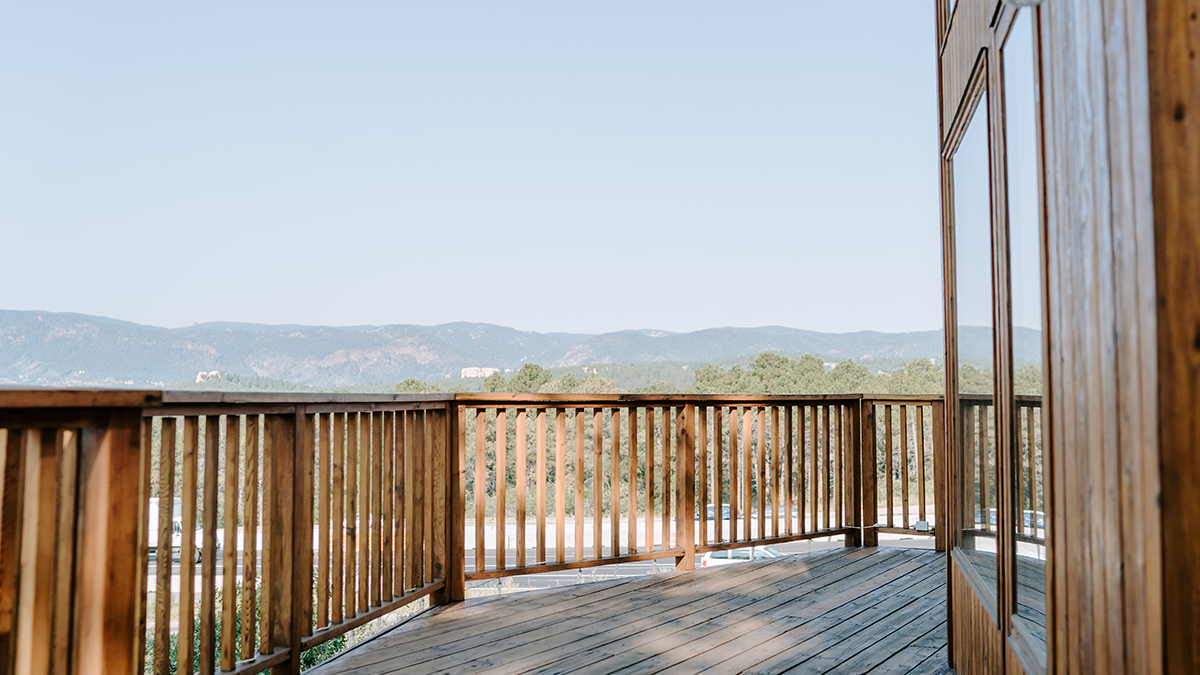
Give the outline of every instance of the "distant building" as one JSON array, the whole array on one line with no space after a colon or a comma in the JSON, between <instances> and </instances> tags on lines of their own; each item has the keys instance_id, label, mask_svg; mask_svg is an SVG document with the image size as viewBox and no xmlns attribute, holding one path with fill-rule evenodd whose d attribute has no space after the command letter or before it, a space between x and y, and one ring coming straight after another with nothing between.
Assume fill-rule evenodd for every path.
<instances>
[{"instance_id":1,"label":"distant building","mask_svg":"<svg viewBox=\"0 0 1200 675\"><path fill-rule=\"evenodd\" d=\"M488 377L501 371L497 368L479 367L468 367L461 370L461 378L475 378Z\"/></svg>"}]
</instances>

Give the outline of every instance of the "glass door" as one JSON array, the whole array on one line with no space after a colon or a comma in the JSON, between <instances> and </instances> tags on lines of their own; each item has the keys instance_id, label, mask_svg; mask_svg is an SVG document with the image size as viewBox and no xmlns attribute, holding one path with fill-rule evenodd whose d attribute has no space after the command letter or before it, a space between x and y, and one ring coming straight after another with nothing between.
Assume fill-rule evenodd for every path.
<instances>
[{"instance_id":1,"label":"glass door","mask_svg":"<svg viewBox=\"0 0 1200 675\"><path fill-rule=\"evenodd\" d=\"M946 305L947 415L951 471L951 554L948 561L951 663L959 673L1045 672L1047 534L1053 530L1048 517L1047 470L1042 432L1044 259L1037 33L1038 9L985 0L956 0L943 36L939 63L942 85L943 225ZM952 10L948 1L942 7L943 17Z\"/></svg>"}]
</instances>

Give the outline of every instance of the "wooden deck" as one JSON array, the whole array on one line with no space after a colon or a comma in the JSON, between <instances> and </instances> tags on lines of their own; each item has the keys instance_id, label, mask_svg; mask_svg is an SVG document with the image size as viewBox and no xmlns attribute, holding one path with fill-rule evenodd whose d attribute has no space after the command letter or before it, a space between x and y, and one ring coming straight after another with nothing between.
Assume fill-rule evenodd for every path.
<instances>
[{"instance_id":1,"label":"wooden deck","mask_svg":"<svg viewBox=\"0 0 1200 675\"><path fill-rule=\"evenodd\" d=\"M946 673L945 562L944 554L896 548L841 549L706 569L693 572L597 583L476 600L431 610L309 672L320 675L336 673L388 674L480 672L495 673Z\"/></svg>"}]
</instances>

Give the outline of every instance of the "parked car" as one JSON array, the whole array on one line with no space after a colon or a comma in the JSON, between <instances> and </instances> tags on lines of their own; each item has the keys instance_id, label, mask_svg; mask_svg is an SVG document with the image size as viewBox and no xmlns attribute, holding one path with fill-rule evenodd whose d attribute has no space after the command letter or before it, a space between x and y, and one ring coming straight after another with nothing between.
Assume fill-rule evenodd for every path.
<instances>
[{"instance_id":1,"label":"parked car","mask_svg":"<svg viewBox=\"0 0 1200 675\"><path fill-rule=\"evenodd\" d=\"M159 523L159 516L160 502L159 498L151 498L149 502L148 537L150 553L157 559L158 549ZM173 559L178 557L182 541L182 500L177 498L173 500L172 532L170 545Z\"/></svg>"},{"instance_id":2,"label":"parked car","mask_svg":"<svg viewBox=\"0 0 1200 675\"><path fill-rule=\"evenodd\" d=\"M704 554L701 560L701 567L716 566L754 560L761 560L778 558L784 555L768 546L750 547L708 552Z\"/></svg>"},{"instance_id":3,"label":"parked car","mask_svg":"<svg viewBox=\"0 0 1200 675\"><path fill-rule=\"evenodd\" d=\"M179 497L173 500L173 508L171 546L172 561L180 559L180 551L182 544L183 521L182 516L182 501ZM159 528L159 508L160 502L158 498L151 498L149 502L148 537L150 552L157 560ZM204 539L204 532L198 525L195 533L193 562L200 562L202 558L202 550ZM220 552L222 547L222 534L219 530L215 536L216 551Z\"/></svg>"},{"instance_id":4,"label":"parked car","mask_svg":"<svg viewBox=\"0 0 1200 675\"><path fill-rule=\"evenodd\" d=\"M715 505L710 504L707 508L707 520L711 522L717 520L716 515L716 510ZM722 513L721 520L729 520L731 516L731 508L729 504L722 504ZM697 521L700 519L698 511L694 519Z\"/></svg>"}]
</instances>

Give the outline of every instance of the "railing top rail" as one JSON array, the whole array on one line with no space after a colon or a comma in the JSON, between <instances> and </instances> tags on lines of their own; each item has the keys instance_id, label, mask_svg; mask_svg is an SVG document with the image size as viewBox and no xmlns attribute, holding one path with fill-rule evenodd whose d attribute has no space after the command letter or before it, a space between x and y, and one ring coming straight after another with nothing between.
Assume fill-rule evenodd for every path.
<instances>
[{"instance_id":1,"label":"railing top rail","mask_svg":"<svg viewBox=\"0 0 1200 675\"><path fill-rule=\"evenodd\" d=\"M518 406L528 404L547 404L574 407L580 405L591 407L597 404L617 406L627 405L688 404L766 405L792 402L799 403L840 402L861 400L865 395L855 393L843 394L740 395L712 394L578 394L466 393L456 395L455 402L472 407Z\"/></svg>"},{"instance_id":2,"label":"railing top rail","mask_svg":"<svg viewBox=\"0 0 1200 675\"><path fill-rule=\"evenodd\" d=\"M961 394L957 395L960 402L975 404L983 403L988 405L994 401L994 396L990 394ZM1042 397L1029 395L1019 395L1014 397L1015 402L1022 405L1033 406L1040 405L1042 401Z\"/></svg>"},{"instance_id":3,"label":"railing top rail","mask_svg":"<svg viewBox=\"0 0 1200 675\"><path fill-rule=\"evenodd\" d=\"M162 404L219 404L223 403L238 404L244 403L265 404L309 404L332 403L408 403L453 401L456 394L448 393L424 394L375 394L301 393L190 391L163 391L162 396Z\"/></svg>"},{"instance_id":4,"label":"railing top rail","mask_svg":"<svg viewBox=\"0 0 1200 675\"><path fill-rule=\"evenodd\" d=\"M943 394L864 394L862 396L863 400L879 405L926 403L945 400Z\"/></svg>"},{"instance_id":5,"label":"railing top rail","mask_svg":"<svg viewBox=\"0 0 1200 675\"><path fill-rule=\"evenodd\" d=\"M458 403L472 408L513 406L574 407L684 405L760 405L838 403L864 400L882 404L918 403L943 400L943 395L838 393L824 394L585 394L492 393L364 394L263 392L171 391L65 388L22 388L3 386L0 390L0 408L139 407L165 413L180 407L267 406L304 406L333 407L345 406L424 407ZM991 400L987 396L962 395L961 400ZM1037 403L1037 397L1019 397L1020 403Z\"/></svg>"},{"instance_id":6,"label":"railing top rail","mask_svg":"<svg viewBox=\"0 0 1200 675\"><path fill-rule=\"evenodd\" d=\"M152 406L160 404L163 398L163 392L157 391L84 388L27 388L7 386L0 386L0 408L72 408L95 407L118 407L122 408Z\"/></svg>"}]
</instances>

